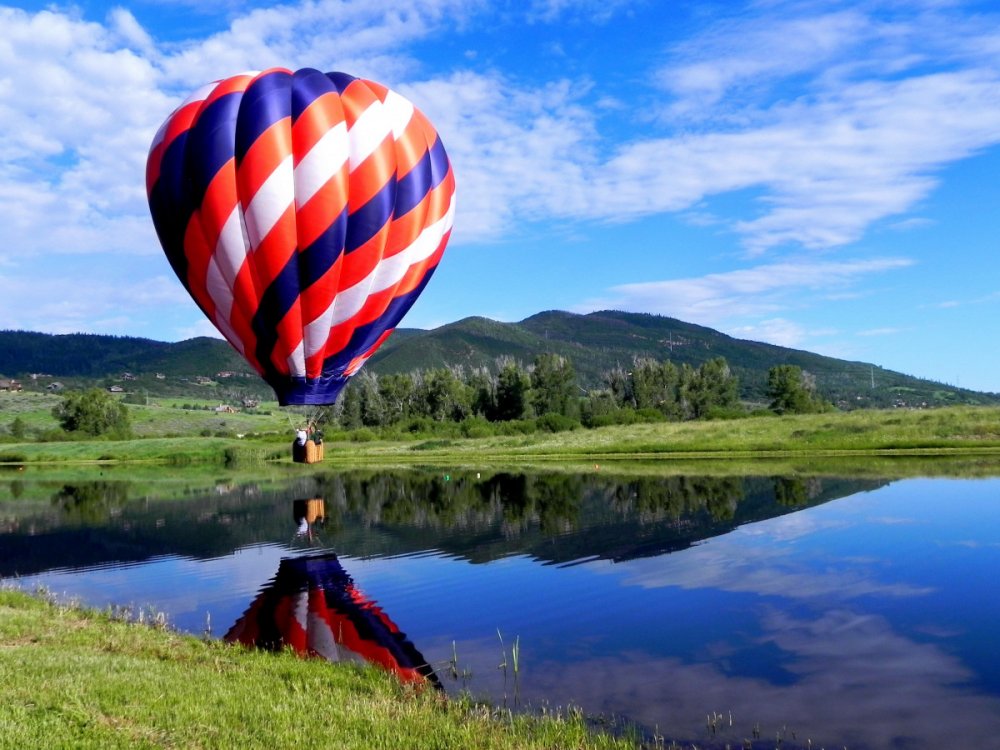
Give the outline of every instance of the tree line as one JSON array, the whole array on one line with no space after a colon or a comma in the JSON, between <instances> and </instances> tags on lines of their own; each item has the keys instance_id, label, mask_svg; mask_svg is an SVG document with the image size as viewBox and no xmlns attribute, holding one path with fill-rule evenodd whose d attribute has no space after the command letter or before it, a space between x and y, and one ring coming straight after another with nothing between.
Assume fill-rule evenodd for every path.
<instances>
[{"instance_id":1,"label":"tree line","mask_svg":"<svg viewBox=\"0 0 1000 750\"><path fill-rule=\"evenodd\" d=\"M490 423L523 432L542 430L555 432L577 428L655 421L672 421L737 417L748 413L740 401L738 380L723 357L712 359L697 367L637 357L629 368L619 366L604 375L604 387L587 390L579 385L571 360L556 354L540 354L529 367L507 357L499 361L495 372L485 368L445 368L380 376L365 370L351 381L336 404L321 409L315 420L320 427L350 430L395 427L408 422L418 429L431 423L460 423L468 437L492 433ZM52 412L63 433L126 439L132 436L130 414L123 400L99 389L67 393ZM777 365L768 372L769 409L777 414L825 411L833 407L817 395L815 379L795 365ZM25 439L27 426L19 416L6 428L12 439Z\"/></svg>"},{"instance_id":2,"label":"tree line","mask_svg":"<svg viewBox=\"0 0 1000 750\"><path fill-rule=\"evenodd\" d=\"M743 416L747 409L740 403L738 379L722 356L696 366L637 357L628 368L619 366L605 374L603 387L587 390L580 386L571 360L550 352L537 356L530 366L509 358L499 359L495 371L482 367L468 369L456 367L383 375L362 371L346 388L339 402L325 411L320 420L327 425L348 429L389 427L411 419L438 422L464 422L475 419L490 423L534 422L536 428L555 431L581 426L594 427L643 421L676 421ZM816 393L814 378L794 365L780 365L770 370L768 384L771 409L778 413L800 413L830 408Z\"/></svg>"}]
</instances>

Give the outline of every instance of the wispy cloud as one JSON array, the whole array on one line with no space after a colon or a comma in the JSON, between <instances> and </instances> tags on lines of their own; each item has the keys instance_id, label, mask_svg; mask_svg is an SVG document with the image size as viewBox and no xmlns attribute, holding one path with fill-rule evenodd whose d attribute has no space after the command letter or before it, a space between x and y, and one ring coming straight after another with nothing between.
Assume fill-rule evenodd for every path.
<instances>
[{"instance_id":1,"label":"wispy cloud","mask_svg":"<svg viewBox=\"0 0 1000 750\"><path fill-rule=\"evenodd\" d=\"M869 337L888 336L897 334L906 330L898 327L880 327L858 331L857 336Z\"/></svg>"},{"instance_id":2,"label":"wispy cloud","mask_svg":"<svg viewBox=\"0 0 1000 750\"><path fill-rule=\"evenodd\" d=\"M7 259L152 255L159 252L146 207L143 171L149 141L162 119L191 89L209 79L276 64L340 69L386 81L414 99L436 124L454 163L460 187L454 244L501 241L545 222L624 222L673 211L737 235L752 256L789 244L808 249L829 248L856 241L878 222L892 218L898 226L917 226L923 219L910 215L934 189L940 169L1000 142L1000 34L991 16L965 22L944 3L897 5L890 13L861 2L822 12L813 2L753 3L734 16L707 23L694 37L664 49L663 63L628 92L610 88L584 74L558 70L531 80L457 58L452 66L432 69L418 57L419 45L455 29L502 17L502 23L597 22L630 10L623 3L586 0L538 0L529 7L494 9L478 0L415 0L403 8L390 0L316 1L242 10L238 4L222 4L231 17L223 30L204 38L164 41L121 6L99 19L84 20L79 11L0 9L4 38L0 61L0 244ZM791 341L802 335L784 313L796 288L850 295L850 282L880 268L801 259L700 278L626 285L610 290L606 305L671 314L710 324L737 314L756 315L774 340ZM757 198L726 215L713 215L710 198L744 190Z\"/></svg>"},{"instance_id":3,"label":"wispy cloud","mask_svg":"<svg viewBox=\"0 0 1000 750\"><path fill-rule=\"evenodd\" d=\"M866 260L844 261L806 261L766 264L744 269L692 278L628 284L612 287L606 297L587 301L576 308L581 313L603 308L653 312L707 325L717 325L749 316L771 316L768 320L758 321L752 330L745 323L734 327L736 333L786 345L801 342L806 332L804 328L772 314L805 304L803 292L826 291L852 285L869 275L907 268L914 262L905 258L877 258Z\"/></svg>"},{"instance_id":4,"label":"wispy cloud","mask_svg":"<svg viewBox=\"0 0 1000 750\"><path fill-rule=\"evenodd\" d=\"M987 23L973 29L936 10L934 34L917 33L931 10L882 19L863 6L825 13L792 3L760 6L750 14L722 20L670 51L670 61L651 78L661 88L639 93L664 117L661 136L639 131L620 144L600 137L603 118L623 115L604 106L609 94L586 80L553 78L538 85L466 69L432 79L410 55L408 46L475 17L481 6L471 0L421 0L406 7L380 2L321 2L251 10L206 39L160 45L127 11L115 8L101 24L50 11L0 10L9 47L0 69L15 72L0 104L0 177L18 190L3 202L0 218L24 251L117 249L123 252L156 245L144 213L142 169L149 138L166 112L195 85L235 71L277 65L339 68L393 82L416 99L439 126L462 181L457 241L501 238L524 220L556 219L622 221L653 214L694 209L704 198L745 189L760 191L754 208L725 222L754 254L788 242L819 249L852 242L880 219L906 214L934 189L936 170L1000 141L1000 108L996 96L1000 37ZM531 6L539 21L564 13L593 14L593 3L548 0ZM42 240L36 227L65 230ZM336 48L329 47L329 28L338 28Z\"/></svg>"},{"instance_id":5,"label":"wispy cloud","mask_svg":"<svg viewBox=\"0 0 1000 750\"><path fill-rule=\"evenodd\" d=\"M81 284L80 274L56 275L34 274L30 277L5 273L0 275L0 294L5 316L5 328L26 329L58 334L79 332L118 333L130 326L136 336L158 316L164 317L192 308L193 304L176 280L165 275L131 281L90 276L85 284Z\"/></svg>"}]
</instances>

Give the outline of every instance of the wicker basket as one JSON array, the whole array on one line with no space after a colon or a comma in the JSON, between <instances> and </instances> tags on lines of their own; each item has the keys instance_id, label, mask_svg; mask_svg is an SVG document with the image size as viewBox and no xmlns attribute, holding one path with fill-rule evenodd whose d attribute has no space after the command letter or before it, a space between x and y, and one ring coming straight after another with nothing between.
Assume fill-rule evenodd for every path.
<instances>
[{"instance_id":1,"label":"wicker basket","mask_svg":"<svg viewBox=\"0 0 1000 750\"><path fill-rule=\"evenodd\" d=\"M300 445L297 441L293 441L292 446L292 458L294 462L310 464L322 461L324 456L323 443L317 444L311 439L306 441L305 445Z\"/></svg>"}]
</instances>

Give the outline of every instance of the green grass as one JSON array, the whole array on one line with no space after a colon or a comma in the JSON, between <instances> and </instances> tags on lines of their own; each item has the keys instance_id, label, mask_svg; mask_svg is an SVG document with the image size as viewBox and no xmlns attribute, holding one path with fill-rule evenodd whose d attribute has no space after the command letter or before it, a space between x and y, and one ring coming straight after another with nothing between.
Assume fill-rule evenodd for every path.
<instances>
[{"instance_id":1,"label":"green grass","mask_svg":"<svg viewBox=\"0 0 1000 750\"><path fill-rule=\"evenodd\" d=\"M213 409L221 404L219 400L192 398L162 398L150 397L147 404L126 404L135 435L141 438L185 435L288 434L290 429L290 421L300 418L290 411L280 409L276 402L266 402L251 412L244 410L234 414L216 413ZM59 426L51 410L60 403L62 395L47 393L21 392L10 393L0 392L0 437L9 436L11 423L19 416L23 421L28 437L32 439L43 433L56 430Z\"/></svg>"},{"instance_id":2,"label":"green grass","mask_svg":"<svg viewBox=\"0 0 1000 750\"><path fill-rule=\"evenodd\" d=\"M54 604L11 590L0 591L0 748L66 747L81 748L223 748L246 747L287 748L565 748L633 748L636 743L590 732L578 715L550 717L519 716L479 706L468 700L444 700L435 691L406 689L381 670L298 658L290 653L274 654L248 651L159 629L116 621L106 615Z\"/></svg>"},{"instance_id":3,"label":"green grass","mask_svg":"<svg viewBox=\"0 0 1000 750\"><path fill-rule=\"evenodd\" d=\"M289 415L279 409L276 402L268 404L258 411L271 413L216 413L213 409L220 405L220 401L209 401L194 399L157 399L149 398L149 405L128 405L129 412L134 432L138 437L159 437L171 435L198 435L202 433L248 434L261 433L289 433ZM194 409L184 409L185 405L199 407Z\"/></svg>"},{"instance_id":4,"label":"green grass","mask_svg":"<svg viewBox=\"0 0 1000 750\"><path fill-rule=\"evenodd\" d=\"M1000 407L956 407L927 411L875 410L807 415L756 417L728 420L675 423L652 423L617 426L552 434L540 433L524 436L498 436L476 439L455 439L437 446L431 440L416 445L398 441L378 441L327 450L327 461L396 458L411 454L425 461L435 458L473 456L494 460L598 458L657 458L789 456L991 453L1000 454Z\"/></svg>"},{"instance_id":5,"label":"green grass","mask_svg":"<svg viewBox=\"0 0 1000 750\"><path fill-rule=\"evenodd\" d=\"M542 432L469 438L450 435L425 438L412 434L378 433L369 429L346 433L328 431L325 465L383 462L407 463L506 462L565 460L657 459L877 455L1000 455L1000 407L979 406L920 410L861 410L845 413L752 417L738 419L676 423L641 423L555 433ZM99 461L134 462L168 461L177 464L212 462L244 467L275 460L289 463L291 432L288 414L279 410L268 416L244 415L260 429L248 430L243 440L223 428L235 426L231 415L209 417L221 430L202 437L198 422L174 423L175 419L201 418L208 413L158 406L132 408L166 414L149 418L159 426L147 430L149 437L126 441L0 442L0 463ZM184 431L191 437L162 437L176 429Z\"/></svg>"}]
</instances>

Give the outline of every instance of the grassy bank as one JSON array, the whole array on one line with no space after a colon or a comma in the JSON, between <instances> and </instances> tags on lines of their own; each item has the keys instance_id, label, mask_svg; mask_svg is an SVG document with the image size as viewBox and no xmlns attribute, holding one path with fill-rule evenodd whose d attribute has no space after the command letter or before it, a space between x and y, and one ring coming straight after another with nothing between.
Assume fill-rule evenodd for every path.
<instances>
[{"instance_id":1,"label":"grassy bank","mask_svg":"<svg viewBox=\"0 0 1000 750\"><path fill-rule=\"evenodd\" d=\"M972 454L1000 456L1000 407L956 407L930 410L861 410L852 412L675 423L649 423L562 432L470 438L385 432L381 436L365 429L354 433L328 433L325 465L370 462L450 464L466 461L516 463L545 460L574 460L720 458L724 459L807 456L950 455ZM0 463L99 461L120 462L222 463L235 466L290 460L289 434L254 439L229 437L162 437L128 441L10 442L0 445Z\"/></svg>"},{"instance_id":2,"label":"grassy bank","mask_svg":"<svg viewBox=\"0 0 1000 750\"><path fill-rule=\"evenodd\" d=\"M222 748L242 747L295 748L626 748L635 744L590 732L580 717L512 717L459 700L444 701L434 690L410 691L380 670L297 658L290 653L276 654L252 652L163 630L115 621L106 615L57 605L15 591L0 590L0 735L1 748L51 747L140 748L177 747Z\"/></svg>"}]
</instances>

